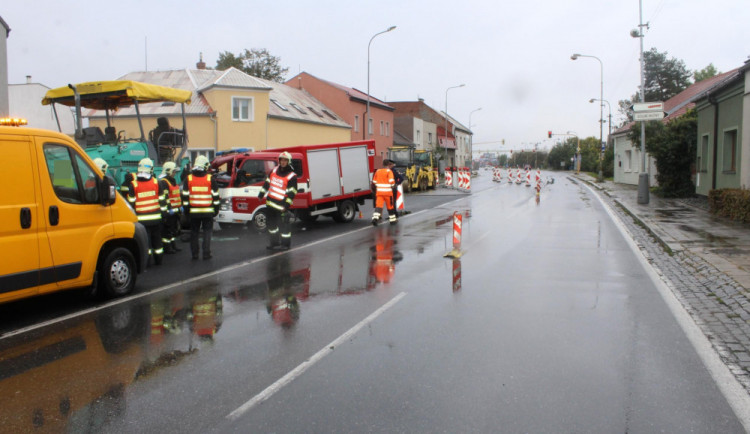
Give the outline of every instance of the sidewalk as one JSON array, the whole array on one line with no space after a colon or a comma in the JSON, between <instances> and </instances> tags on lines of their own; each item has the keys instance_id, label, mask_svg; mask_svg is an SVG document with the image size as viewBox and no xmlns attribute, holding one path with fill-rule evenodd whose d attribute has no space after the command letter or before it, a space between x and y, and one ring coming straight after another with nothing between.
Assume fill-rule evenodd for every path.
<instances>
[{"instance_id":1,"label":"sidewalk","mask_svg":"<svg viewBox=\"0 0 750 434\"><path fill-rule=\"evenodd\" d=\"M658 241L673 253L688 251L699 256L739 283L746 291L750 290L750 224L743 224L712 215L708 210L708 202L701 199L664 199L651 194L648 204L637 204L637 186L606 181L599 183L592 177L586 174L579 174L579 179L589 181L590 185L603 191L642 223Z\"/></svg>"},{"instance_id":2,"label":"sidewalk","mask_svg":"<svg viewBox=\"0 0 750 434\"><path fill-rule=\"evenodd\" d=\"M584 182L598 190L619 216L644 254L661 275L710 341L721 358L745 389L750 394L750 225L736 222L709 214L707 201L699 199L663 199L651 194L648 204L637 204L637 186L616 183L609 181L599 183L588 174L571 174L570 179Z\"/></svg>"}]
</instances>

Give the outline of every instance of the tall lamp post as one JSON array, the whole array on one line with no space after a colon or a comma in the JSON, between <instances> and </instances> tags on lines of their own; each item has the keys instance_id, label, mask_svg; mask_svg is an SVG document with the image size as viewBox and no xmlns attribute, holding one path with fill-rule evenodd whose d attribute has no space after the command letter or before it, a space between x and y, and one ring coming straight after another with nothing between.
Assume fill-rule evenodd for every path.
<instances>
[{"instance_id":1,"label":"tall lamp post","mask_svg":"<svg viewBox=\"0 0 750 434\"><path fill-rule=\"evenodd\" d=\"M612 118L611 111L611 106L608 100L601 100L593 98L588 101L592 103L595 101L600 101L600 103L606 103L608 107L608 122L609 126L608 131L608 139L611 135Z\"/></svg>"},{"instance_id":2,"label":"tall lamp post","mask_svg":"<svg viewBox=\"0 0 750 434\"><path fill-rule=\"evenodd\" d=\"M472 127L471 118L473 113L482 109L481 107L471 111L469 115L469 129L471 134L470 137L470 147L469 145L470 150L469 154L472 165L473 167L473 132L471 131Z\"/></svg>"},{"instance_id":3,"label":"tall lamp post","mask_svg":"<svg viewBox=\"0 0 750 434\"><path fill-rule=\"evenodd\" d=\"M370 118L370 47L372 42L374 38L381 34L389 32L395 29L397 26L392 26L387 29L383 31L379 32L372 36L368 44L367 67L367 90L366 113L366 120L364 120L363 131L363 139L369 138Z\"/></svg>"},{"instance_id":4,"label":"tall lamp post","mask_svg":"<svg viewBox=\"0 0 750 434\"><path fill-rule=\"evenodd\" d=\"M457 88L463 87L466 85L462 83L462 84L455 86L454 86L447 88L445 94L446 94L445 99L445 140L444 147L446 150L446 154L447 152L448 130L448 91L452 89Z\"/></svg>"},{"instance_id":5,"label":"tall lamp post","mask_svg":"<svg viewBox=\"0 0 750 434\"><path fill-rule=\"evenodd\" d=\"M645 130L645 122L641 121L641 171L639 177L637 200L638 204L649 204L649 176L645 169L646 163L645 143L646 139ZM641 102L645 102L645 84L644 67L643 44L644 33L643 28L648 26L648 24L643 25L642 16L642 0L639 0L639 24L638 29L634 29L629 33L632 37L640 39L640 90L639 94Z\"/></svg>"},{"instance_id":6,"label":"tall lamp post","mask_svg":"<svg viewBox=\"0 0 750 434\"><path fill-rule=\"evenodd\" d=\"M601 147L603 142L603 105L600 105L600 146L599 167L598 180L603 182L603 155L604 151ZM596 59L600 64L600 100L603 100L603 63L598 57L590 55L585 55L576 53L571 56L571 60L576 60L580 57L586 57Z\"/></svg>"}]
</instances>

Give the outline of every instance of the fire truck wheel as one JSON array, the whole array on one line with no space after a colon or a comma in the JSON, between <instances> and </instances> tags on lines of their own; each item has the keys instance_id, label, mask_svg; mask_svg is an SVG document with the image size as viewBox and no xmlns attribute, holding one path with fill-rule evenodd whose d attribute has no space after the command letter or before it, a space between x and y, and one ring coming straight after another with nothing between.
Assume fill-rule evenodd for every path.
<instances>
[{"instance_id":1,"label":"fire truck wheel","mask_svg":"<svg viewBox=\"0 0 750 434\"><path fill-rule=\"evenodd\" d=\"M356 212L356 207L354 203L350 200L345 200L340 202L338 206L338 211L332 215L334 221L341 223L346 223L350 222L355 218Z\"/></svg>"},{"instance_id":2,"label":"fire truck wheel","mask_svg":"<svg viewBox=\"0 0 750 434\"><path fill-rule=\"evenodd\" d=\"M267 228L267 215L265 210L261 209L261 210L257 211L252 220L253 227L260 232L265 232Z\"/></svg>"}]
</instances>

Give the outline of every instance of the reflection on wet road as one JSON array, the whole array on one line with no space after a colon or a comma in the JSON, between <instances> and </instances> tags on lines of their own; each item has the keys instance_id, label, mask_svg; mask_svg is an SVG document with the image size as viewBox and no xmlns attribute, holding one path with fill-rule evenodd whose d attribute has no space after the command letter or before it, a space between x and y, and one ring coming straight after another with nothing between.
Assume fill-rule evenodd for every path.
<instances>
[{"instance_id":1,"label":"reflection on wet road","mask_svg":"<svg viewBox=\"0 0 750 434\"><path fill-rule=\"evenodd\" d=\"M741 427L649 281L602 210L582 187L563 181L544 187L538 205L532 189L476 180L472 196L447 198L444 203L405 217L394 226L369 227L248 262L49 326L0 340L0 432L308 432L415 431L432 432L669 431L740 432ZM455 260L442 257L452 248L452 213L463 214L461 257Z\"/></svg>"}]
</instances>

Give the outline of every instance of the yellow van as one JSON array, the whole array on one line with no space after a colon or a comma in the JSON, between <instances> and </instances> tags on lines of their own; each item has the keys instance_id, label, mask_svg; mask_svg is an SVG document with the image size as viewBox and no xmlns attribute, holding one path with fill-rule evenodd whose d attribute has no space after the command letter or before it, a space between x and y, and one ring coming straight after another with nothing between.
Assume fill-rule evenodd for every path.
<instances>
[{"instance_id":1,"label":"yellow van","mask_svg":"<svg viewBox=\"0 0 750 434\"><path fill-rule=\"evenodd\" d=\"M148 258L146 232L131 209L117 192L113 179L103 175L81 148L68 136L52 131L14 126L0 126L0 151L5 163L0 169L0 303L66 289L90 287L111 297L129 293L135 286L137 273L144 269Z\"/></svg>"}]
</instances>

